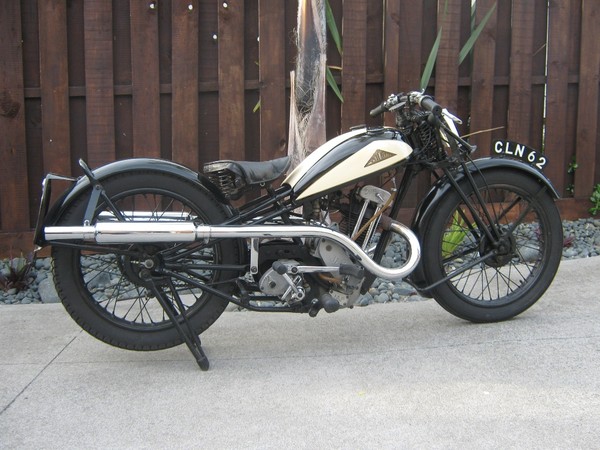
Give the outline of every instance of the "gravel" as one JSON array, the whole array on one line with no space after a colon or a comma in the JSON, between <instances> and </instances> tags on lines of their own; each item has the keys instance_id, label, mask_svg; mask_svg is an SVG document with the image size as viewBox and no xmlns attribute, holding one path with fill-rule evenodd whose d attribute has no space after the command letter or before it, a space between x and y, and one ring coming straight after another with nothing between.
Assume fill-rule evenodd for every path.
<instances>
[{"instance_id":1,"label":"gravel","mask_svg":"<svg viewBox=\"0 0 600 450\"><path fill-rule=\"evenodd\" d=\"M42 258L36 260L28 275L29 279L28 289L18 292L15 288L5 291L0 289L0 305L5 304L55 303L60 301L54 287L51 272L51 258ZM565 242L563 249L563 259L571 259L591 257L600 255L600 219L589 218L563 222ZM358 300L357 304L363 306L372 303L380 303L421 300L412 286L404 282L393 283L377 278L367 293ZM393 242L386 252L381 265L390 266L402 258L403 249L400 243ZM7 275L9 264L15 266L24 261L16 259L0 261L0 270L3 275Z\"/></svg>"}]
</instances>

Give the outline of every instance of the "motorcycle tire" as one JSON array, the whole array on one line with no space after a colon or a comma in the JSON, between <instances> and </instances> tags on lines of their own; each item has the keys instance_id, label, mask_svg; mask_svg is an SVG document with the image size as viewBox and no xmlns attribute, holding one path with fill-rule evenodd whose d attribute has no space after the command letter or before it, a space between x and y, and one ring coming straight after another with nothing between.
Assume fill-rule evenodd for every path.
<instances>
[{"instance_id":1,"label":"motorcycle tire","mask_svg":"<svg viewBox=\"0 0 600 450\"><path fill-rule=\"evenodd\" d=\"M228 302L222 298L209 294L186 280L210 284L227 294L227 281L238 276L237 272L205 269L208 264L240 264L239 243L235 240L222 240L209 244L198 242L181 244L157 242L146 244L111 245L104 251L55 246L52 251L55 285L64 306L73 319L86 331L100 340L117 347L140 351L164 349L180 344L182 338L154 295L147 278L140 276L148 261L162 265L182 278L157 273L151 277L164 296L177 317L182 317L177 298L181 300L191 327L198 334L207 329L223 312ZM169 174L144 171L132 171L128 173L115 175L102 181L104 189L111 202L123 215L126 220L157 221L189 221L211 224L222 223L227 217L226 210L213 196L187 181ZM88 190L68 206L59 225L82 225L90 194ZM94 213L93 224L103 220L116 221L116 215L101 198Z\"/></svg>"},{"instance_id":2,"label":"motorcycle tire","mask_svg":"<svg viewBox=\"0 0 600 450\"><path fill-rule=\"evenodd\" d=\"M457 270L465 270L431 290L431 294L440 305L455 316L474 322L496 322L512 318L529 308L541 297L553 280L561 259L563 242L562 223L556 206L550 193L539 182L529 175L508 170L496 169L474 177L489 214L487 218L473 188L465 182L461 184L470 203L474 205L484 223L483 229L476 224L472 214L457 191L449 192L429 221L425 234L426 238L422 254L424 274L430 283L440 280ZM489 236L495 229L501 234L500 245L495 248ZM495 254L466 269L469 265L491 253ZM521 224L513 225L522 216Z\"/></svg>"}]
</instances>

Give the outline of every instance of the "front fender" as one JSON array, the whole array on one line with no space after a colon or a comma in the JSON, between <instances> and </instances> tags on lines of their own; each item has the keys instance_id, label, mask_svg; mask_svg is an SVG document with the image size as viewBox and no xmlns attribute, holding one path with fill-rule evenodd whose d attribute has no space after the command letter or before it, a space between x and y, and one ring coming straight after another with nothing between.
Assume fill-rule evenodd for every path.
<instances>
[{"instance_id":1,"label":"front fender","mask_svg":"<svg viewBox=\"0 0 600 450\"><path fill-rule=\"evenodd\" d=\"M200 189L210 193L231 212L231 207L228 201L220 191L204 176L182 165L167 160L144 158L133 158L113 162L98 168L92 171L93 175L100 183L109 177L137 170L141 170L159 173L167 173L186 180L194 184ZM71 188L62 193L44 216L38 220L35 236L36 244L43 245L40 230L45 226L50 226L56 224L70 204L90 187L91 183L88 177L80 176Z\"/></svg>"},{"instance_id":2,"label":"front fender","mask_svg":"<svg viewBox=\"0 0 600 450\"><path fill-rule=\"evenodd\" d=\"M547 187L556 200L560 197L558 193L548 178L538 170L520 161L506 158L493 158L489 157L475 160L467 165L469 172L473 175L479 172L484 173L488 171L500 168L507 168L516 170L526 173ZM420 203L413 220L412 227L413 231L418 231L436 209L437 206L445 194L453 188L446 177L442 177L433 186ZM459 185L466 180L466 175L462 169L456 175L456 180Z\"/></svg>"},{"instance_id":3,"label":"front fender","mask_svg":"<svg viewBox=\"0 0 600 450\"><path fill-rule=\"evenodd\" d=\"M520 161L506 158L493 158L489 157L475 160L467 165L468 171L473 175L480 173L484 174L497 169L509 169L525 173L535 179L540 183L546 186L555 199L559 199L559 194L546 176L536 169ZM421 201L418 206L411 225L411 229L421 240L423 246L422 238L425 230L430 219L436 212L440 203L444 198L453 188L445 175L435 183L427 194ZM410 276L410 281L418 291L420 287L424 287L424 276L422 272L422 263L420 263ZM467 182L466 173L461 169L455 176L456 181L461 186ZM427 296L427 292L419 291L423 295Z\"/></svg>"}]
</instances>

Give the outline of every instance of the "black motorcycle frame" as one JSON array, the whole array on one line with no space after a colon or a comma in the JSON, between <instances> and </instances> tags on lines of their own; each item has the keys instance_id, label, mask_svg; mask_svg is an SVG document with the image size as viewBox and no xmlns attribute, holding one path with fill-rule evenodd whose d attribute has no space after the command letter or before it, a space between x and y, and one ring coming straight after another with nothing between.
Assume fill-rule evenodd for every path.
<instances>
[{"instance_id":1,"label":"black motorcycle frame","mask_svg":"<svg viewBox=\"0 0 600 450\"><path fill-rule=\"evenodd\" d=\"M522 172L539 181L540 189L536 196L548 191L557 199L559 195L545 176L533 167L522 162L502 157L484 158L472 161L470 155L475 149L443 121L440 112L433 110L421 118L422 127L434 130L433 136L435 142L423 142L421 134L413 130L409 134L404 126L407 121L406 112L399 107L396 111L398 129L385 129L400 135L415 151L394 169L389 168L377 175L394 170L394 181L398 177L397 191L388 216L397 217L415 178L424 170L436 180L415 211L410 229L422 238L422 227L446 195L452 191L458 192L479 228L488 234L488 241L495 245L500 235L499 231L484 225L495 221L480 217L480 210L489 215L485 200L478 195L478 208L469 201L463 185L478 194L474 174L484 177L488 170L503 167ZM123 219L104 191L101 180L118 173L141 167L160 172L168 172L194 183L198 188L209 192L228 208L230 216L222 225L241 225L248 226L264 224L277 219L284 224L294 224L293 217L299 217L295 210L312 199L297 201L291 187L287 185L275 188L270 184L260 185L267 193L235 209L218 189L206 177L180 165L160 160L146 159L136 159L113 163L92 172L83 161L79 162L85 174L49 208L49 199L53 180L67 178L50 175L45 179L40 211L35 233L35 244L45 246L43 228L56 224L69 203L85 190L92 188L84 220L91 221L100 201L106 203L118 219ZM240 279L233 279L240 296L229 295L216 287L198 282L190 277L182 281L245 308L256 311L309 312L310 305L301 303L285 307L259 306L250 303L259 300L279 300L271 296L250 296ZM161 292L153 283L152 278L160 274L149 271L145 274L152 291L203 369L208 369L208 361L202 350L200 340L189 325L185 312L177 318ZM427 295L429 290L486 259L490 255L484 255L438 280L424 280L420 263L407 280L423 295ZM137 252L119 247L56 240L52 245L78 248L84 250L114 253L118 255L139 256ZM243 264L237 265L209 266L213 270L248 272L249 253L241 246ZM372 258L377 264L381 262L392 232L383 230ZM182 280L182 275L173 270L178 267L175 261L160 268L161 274ZM440 131L446 136L447 155L431 157L430 151L438 152L444 147ZM368 273L360 291L365 293L377 277ZM523 211L514 226L524 219L527 211ZM206 242L207 247L215 242ZM198 246L189 252L198 251ZM179 305L180 312L185 309Z\"/></svg>"}]
</instances>

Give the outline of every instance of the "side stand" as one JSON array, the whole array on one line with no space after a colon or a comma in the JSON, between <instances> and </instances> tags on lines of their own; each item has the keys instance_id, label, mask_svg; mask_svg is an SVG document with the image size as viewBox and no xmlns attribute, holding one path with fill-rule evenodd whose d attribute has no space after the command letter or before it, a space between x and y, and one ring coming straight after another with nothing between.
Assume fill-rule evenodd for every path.
<instances>
[{"instance_id":1,"label":"side stand","mask_svg":"<svg viewBox=\"0 0 600 450\"><path fill-rule=\"evenodd\" d=\"M209 370L209 362L207 357L202 348L199 336L194 332L192 327L188 320L183 304L173 285L170 285L171 292L173 292L176 305L180 312L180 316L179 321L176 315L173 306L162 290L158 288L148 273L148 281L150 289L157 299L169 318L195 358L198 365L203 372Z\"/></svg>"}]
</instances>

